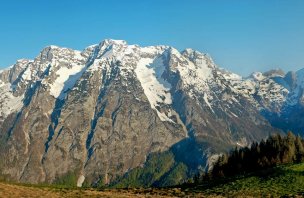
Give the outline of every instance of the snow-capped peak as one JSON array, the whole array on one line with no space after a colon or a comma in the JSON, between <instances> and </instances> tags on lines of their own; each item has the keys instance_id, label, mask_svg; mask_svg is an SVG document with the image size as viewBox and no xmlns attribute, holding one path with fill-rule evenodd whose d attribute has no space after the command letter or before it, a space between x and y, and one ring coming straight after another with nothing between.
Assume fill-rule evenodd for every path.
<instances>
[{"instance_id":1,"label":"snow-capped peak","mask_svg":"<svg viewBox=\"0 0 304 198\"><path fill-rule=\"evenodd\" d=\"M18 63L25 64L31 62L33 62L33 60L27 59L20 59L18 60L17 61L17 65Z\"/></svg>"},{"instance_id":2,"label":"snow-capped peak","mask_svg":"<svg viewBox=\"0 0 304 198\"><path fill-rule=\"evenodd\" d=\"M251 74L250 77L251 78L253 78L255 80L260 81L266 78L265 77L263 74L264 73L259 72L255 72Z\"/></svg>"},{"instance_id":3,"label":"snow-capped peak","mask_svg":"<svg viewBox=\"0 0 304 198\"><path fill-rule=\"evenodd\" d=\"M206 62L208 67L212 67L212 68L216 67L216 66L213 61L211 57L207 54L202 53L196 50L195 50L188 48L181 52L182 55L186 57L190 60L196 64L200 65L202 62Z\"/></svg>"},{"instance_id":4,"label":"snow-capped peak","mask_svg":"<svg viewBox=\"0 0 304 198\"><path fill-rule=\"evenodd\" d=\"M110 39L107 39L103 40L100 44L109 46L110 45L127 45L127 42L124 40L120 40Z\"/></svg>"},{"instance_id":5,"label":"snow-capped peak","mask_svg":"<svg viewBox=\"0 0 304 198\"><path fill-rule=\"evenodd\" d=\"M187 48L183 50L182 53L183 54L191 54L195 52L197 50L195 50L191 48Z\"/></svg>"},{"instance_id":6,"label":"snow-capped peak","mask_svg":"<svg viewBox=\"0 0 304 198\"><path fill-rule=\"evenodd\" d=\"M46 47L49 47L47 48L56 49L61 47L54 45L50 45Z\"/></svg>"},{"instance_id":7,"label":"snow-capped peak","mask_svg":"<svg viewBox=\"0 0 304 198\"><path fill-rule=\"evenodd\" d=\"M162 120L170 120L168 110L160 109L164 106L169 107L172 103L172 95L171 97L172 86L169 81L171 73L177 74L174 78L178 76L178 88L185 90L189 97L200 98L196 96L200 94L212 111L213 105L213 87L226 87L231 86L231 89L241 94L254 103L265 103L260 107L271 106L273 102L282 105L286 98L290 89L278 81L286 81L286 75L280 70L273 70L265 73L257 72L253 73L249 78L243 78L238 75L217 67L209 55L192 49L188 48L181 52L172 47L163 45L142 47L135 45L128 45L126 41L122 40L105 39L98 44L92 45L86 48L82 52L52 45L44 48L34 61L23 59L17 61L16 65L20 65L18 69L22 70L20 78L25 85L29 85L32 81L41 80L49 89L50 94L57 98L64 99L64 97L82 76L87 71L91 73L101 69L109 75L114 67L119 67L119 71L123 79L128 79L128 76L135 76L140 83L151 106L156 111ZM300 70L296 73L297 83L298 87L304 87L304 72ZM45 72L49 67L49 75L43 79L40 79L39 75ZM258 102L254 99L254 94L263 99ZM115 64L119 62L119 66Z\"/></svg>"}]
</instances>

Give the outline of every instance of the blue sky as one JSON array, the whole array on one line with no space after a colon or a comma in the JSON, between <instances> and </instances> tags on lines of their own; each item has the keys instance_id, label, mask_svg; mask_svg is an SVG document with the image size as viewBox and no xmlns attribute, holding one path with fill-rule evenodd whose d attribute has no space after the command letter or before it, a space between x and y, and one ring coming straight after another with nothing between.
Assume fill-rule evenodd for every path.
<instances>
[{"instance_id":1,"label":"blue sky","mask_svg":"<svg viewBox=\"0 0 304 198\"><path fill-rule=\"evenodd\" d=\"M12 64L19 58L35 58L43 47L52 44L81 50L89 45L97 43L106 38L121 39L125 40L130 44L138 44L143 46L160 44L173 46L180 50L191 48L210 54L219 66L245 76L254 71L263 71L279 67L286 71L304 68L304 1L300 0L253 0L172 0L92 0L26 0L7 0L1 2L0 13L0 68L6 67Z\"/></svg>"}]
</instances>

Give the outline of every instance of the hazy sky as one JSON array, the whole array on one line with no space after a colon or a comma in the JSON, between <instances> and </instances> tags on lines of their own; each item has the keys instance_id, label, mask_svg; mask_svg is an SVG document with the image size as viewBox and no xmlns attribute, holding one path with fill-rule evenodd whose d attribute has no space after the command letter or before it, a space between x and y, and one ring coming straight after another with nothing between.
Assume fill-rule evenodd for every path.
<instances>
[{"instance_id":1,"label":"hazy sky","mask_svg":"<svg viewBox=\"0 0 304 198\"><path fill-rule=\"evenodd\" d=\"M138 44L143 46L160 44L172 46L180 50L191 48L210 54L219 66L245 76L254 71L265 71L272 68L281 68L286 71L304 68L304 0L216 0L110 0L25 0L8 0L0 2L0 68L6 67L14 63L19 58L35 58L43 47L52 44L81 50L89 45L97 43L106 38L121 39L125 40L130 44Z\"/></svg>"}]
</instances>

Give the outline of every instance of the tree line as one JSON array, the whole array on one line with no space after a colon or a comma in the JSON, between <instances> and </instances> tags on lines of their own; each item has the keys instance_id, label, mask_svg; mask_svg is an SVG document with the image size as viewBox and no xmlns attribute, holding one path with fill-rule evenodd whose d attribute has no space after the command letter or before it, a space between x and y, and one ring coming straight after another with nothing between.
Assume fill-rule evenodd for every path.
<instances>
[{"instance_id":1,"label":"tree line","mask_svg":"<svg viewBox=\"0 0 304 198\"><path fill-rule=\"evenodd\" d=\"M213 166L212 170L202 176L195 175L194 179L196 181L200 179L208 179L228 177L243 174L260 170L267 168L273 167L281 164L294 163L299 163L304 161L304 140L299 136L295 136L292 132L288 132L286 136L282 136L278 134L272 135L265 141L264 139L259 143L255 142L249 147L236 148L229 153L225 153L220 156Z\"/></svg>"}]
</instances>

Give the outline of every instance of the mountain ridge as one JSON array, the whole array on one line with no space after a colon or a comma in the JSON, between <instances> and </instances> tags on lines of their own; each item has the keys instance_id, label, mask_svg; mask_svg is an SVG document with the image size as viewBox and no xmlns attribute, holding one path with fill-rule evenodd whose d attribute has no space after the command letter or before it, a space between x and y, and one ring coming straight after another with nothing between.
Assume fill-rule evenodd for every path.
<instances>
[{"instance_id":1,"label":"mountain ridge","mask_svg":"<svg viewBox=\"0 0 304 198\"><path fill-rule=\"evenodd\" d=\"M281 75L257 73L253 78L245 78L218 67L209 55L190 49L180 52L172 47L163 45L143 47L136 45L127 45L126 41L106 39L98 44L90 46L81 51L51 46L45 47L34 60L20 60L9 69L0 71L0 138L1 142L0 153L5 160L0 166L0 172L14 180L36 183L45 182L51 183L72 171L78 176L80 187L84 181L93 184L100 181L109 184L136 167L143 166L151 154L170 150L174 150L174 160L187 165L186 176L197 170L211 166L211 161L217 154L234 146L244 146L266 137L271 133L281 132L287 129L278 125L285 117L299 112L292 109L302 105L301 101L303 86L301 73ZM192 153L191 158L187 156L190 151Z\"/></svg>"}]
</instances>

